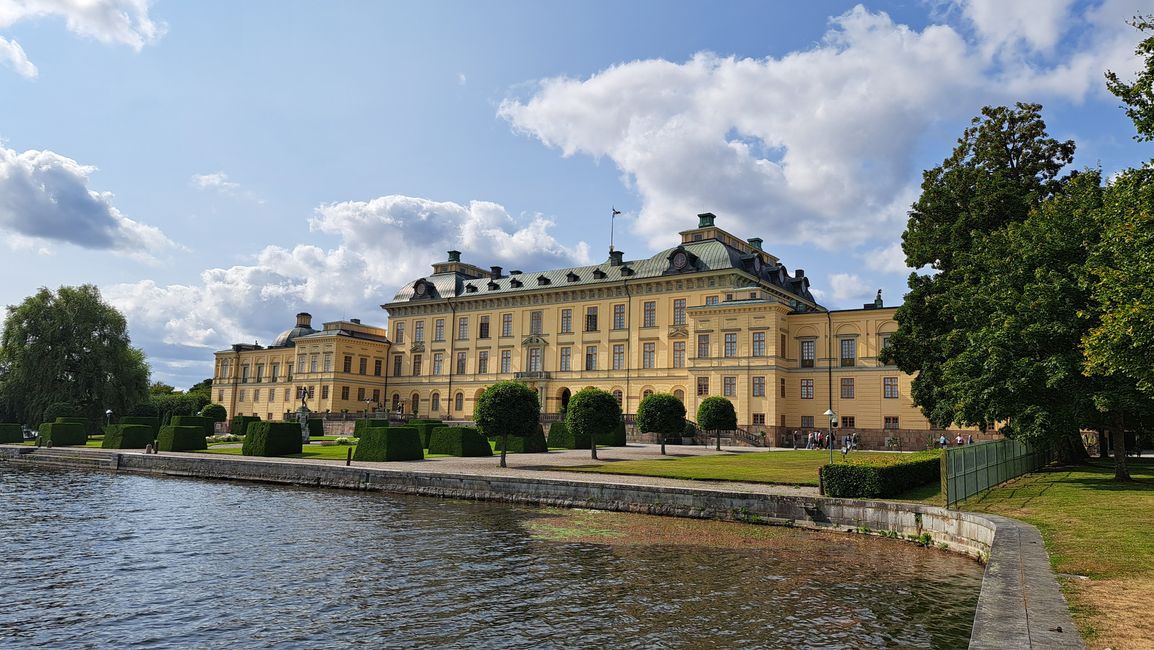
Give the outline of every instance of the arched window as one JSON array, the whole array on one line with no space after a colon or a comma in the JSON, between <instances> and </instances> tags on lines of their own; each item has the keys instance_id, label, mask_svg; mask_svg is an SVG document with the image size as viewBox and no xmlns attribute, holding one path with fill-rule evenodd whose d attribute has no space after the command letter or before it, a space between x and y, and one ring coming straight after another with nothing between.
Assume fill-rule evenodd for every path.
<instances>
[{"instance_id":1,"label":"arched window","mask_svg":"<svg viewBox=\"0 0 1154 650\"><path fill-rule=\"evenodd\" d=\"M396 411L400 405L400 396L398 393L394 393L392 397L392 410Z\"/></svg>"},{"instance_id":2,"label":"arched window","mask_svg":"<svg viewBox=\"0 0 1154 650\"><path fill-rule=\"evenodd\" d=\"M411 397L411 415L417 416L419 412L420 400L419 394L413 393Z\"/></svg>"},{"instance_id":3,"label":"arched window","mask_svg":"<svg viewBox=\"0 0 1154 650\"><path fill-rule=\"evenodd\" d=\"M621 390L616 389L612 392L614 398L615 398L619 405L622 404L623 398L623 394Z\"/></svg>"},{"instance_id":4,"label":"arched window","mask_svg":"<svg viewBox=\"0 0 1154 650\"><path fill-rule=\"evenodd\" d=\"M674 396L679 400L683 402L684 402L684 391L683 391L679 389L674 391Z\"/></svg>"},{"instance_id":5,"label":"arched window","mask_svg":"<svg viewBox=\"0 0 1154 650\"><path fill-rule=\"evenodd\" d=\"M455 397L454 406L454 410L458 412L463 411L463 407L464 397L463 393L458 392Z\"/></svg>"},{"instance_id":6,"label":"arched window","mask_svg":"<svg viewBox=\"0 0 1154 650\"><path fill-rule=\"evenodd\" d=\"M440 397L439 393L435 392L431 394L431 412L440 412Z\"/></svg>"},{"instance_id":7,"label":"arched window","mask_svg":"<svg viewBox=\"0 0 1154 650\"><path fill-rule=\"evenodd\" d=\"M642 397L643 399L648 397L653 394L653 390L647 389L643 391Z\"/></svg>"}]
</instances>

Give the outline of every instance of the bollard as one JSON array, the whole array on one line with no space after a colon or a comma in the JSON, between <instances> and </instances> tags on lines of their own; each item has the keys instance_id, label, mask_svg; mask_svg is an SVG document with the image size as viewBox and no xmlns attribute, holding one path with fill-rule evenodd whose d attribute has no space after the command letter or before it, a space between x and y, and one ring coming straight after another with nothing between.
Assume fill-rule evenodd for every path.
<instances>
[{"instance_id":1,"label":"bollard","mask_svg":"<svg viewBox=\"0 0 1154 650\"><path fill-rule=\"evenodd\" d=\"M350 446L347 451L346 466L351 466L351 461L353 453L353 448Z\"/></svg>"}]
</instances>

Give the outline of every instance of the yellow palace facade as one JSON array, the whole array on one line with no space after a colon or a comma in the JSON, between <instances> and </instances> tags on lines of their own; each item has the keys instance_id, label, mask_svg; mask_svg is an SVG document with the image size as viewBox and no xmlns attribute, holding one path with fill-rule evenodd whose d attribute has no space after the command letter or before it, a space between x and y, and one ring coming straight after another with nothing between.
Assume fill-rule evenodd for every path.
<instances>
[{"instance_id":1,"label":"yellow palace facade","mask_svg":"<svg viewBox=\"0 0 1154 650\"><path fill-rule=\"evenodd\" d=\"M667 392L682 398L691 420L702 398L720 394L735 403L740 427L778 435L795 430L826 429L829 409L836 414L835 425L877 435L900 435L908 446L925 437L930 427L909 396L910 376L882 363L878 356L896 327L894 308L883 307L880 296L862 309L828 311L815 302L808 279L800 269L790 273L779 259L762 249L760 239L740 239L714 225L716 216L699 214L697 227L680 232L680 243L644 260L628 260L617 250L602 264L537 272L488 270L461 261L460 252L450 251L447 261L433 264L432 274L406 283L383 308L388 313L389 333L374 328L372 341L341 337L288 336L293 347L308 346L308 352L277 348L217 352L217 390L230 413L282 414L300 404L282 400L271 403L279 408L249 409L239 400L230 404L238 385L224 362L236 369L281 349L281 364L295 362L294 390L282 395L316 395L308 404L313 410L350 411L365 409L357 399L337 399L335 395L360 395L392 411L409 415L470 420L476 397L496 380L523 380L537 390L547 415L564 412L570 396L588 385L613 393L625 414L635 413L640 400L651 392ZM347 358L385 363L381 374L347 374ZM328 371L324 355L345 366ZM349 323L325 324L338 330Z\"/></svg>"}]
</instances>

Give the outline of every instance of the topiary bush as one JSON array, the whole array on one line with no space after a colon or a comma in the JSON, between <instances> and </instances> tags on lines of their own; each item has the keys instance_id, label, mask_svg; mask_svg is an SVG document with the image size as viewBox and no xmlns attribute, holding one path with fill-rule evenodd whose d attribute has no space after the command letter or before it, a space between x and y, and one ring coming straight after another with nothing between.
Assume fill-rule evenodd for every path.
<instances>
[{"instance_id":1,"label":"topiary bush","mask_svg":"<svg viewBox=\"0 0 1154 650\"><path fill-rule=\"evenodd\" d=\"M615 427L607 431L603 431L596 436L597 445L610 446L627 446L626 438L627 434L626 426L623 420L619 420Z\"/></svg>"},{"instance_id":2,"label":"topiary bush","mask_svg":"<svg viewBox=\"0 0 1154 650\"><path fill-rule=\"evenodd\" d=\"M547 439L547 447L552 448L579 449L585 449L590 447L590 440L584 436L575 436L569 429L564 421L553 422L550 428Z\"/></svg>"},{"instance_id":3,"label":"topiary bush","mask_svg":"<svg viewBox=\"0 0 1154 650\"><path fill-rule=\"evenodd\" d=\"M87 441L87 435L83 425L75 422L53 422L41 424L38 435L41 444L46 445L51 442L53 446L84 445Z\"/></svg>"},{"instance_id":4,"label":"topiary bush","mask_svg":"<svg viewBox=\"0 0 1154 650\"><path fill-rule=\"evenodd\" d=\"M200 416L209 418L214 422L224 422L227 418L227 410L222 404L211 403L204 406L199 413Z\"/></svg>"},{"instance_id":5,"label":"topiary bush","mask_svg":"<svg viewBox=\"0 0 1154 650\"><path fill-rule=\"evenodd\" d=\"M230 424L230 433L237 435L243 436L246 434L248 426L254 422L259 422L262 420L257 416L247 416L239 415L233 417Z\"/></svg>"},{"instance_id":6,"label":"topiary bush","mask_svg":"<svg viewBox=\"0 0 1154 650\"><path fill-rule=\"evenodd\" d=\"M606 391L588 386L571 397L566 413L566 425L576 438L590 438L591 458L597 459L596 447L592 443L605 444L601 441L608 438L621 420L621 408L614 396Z\"/></svg>"},{"instance_id":7,"label":"topiary bush","mask_svg":"<svg viewBox=\"0 0 1154 650\"><path fill-rule=\"evenodd\" d=\"M200 427L205 436L213 435L214 431L214 422L210 417L181 415L176 415L171 418L169 424L174 427L195 426Z\"/></svg>"},{"instance_id":8,"label":"topiary bush","mask_svg":"<svg viewBox=\"0 0 1154 650\"><path fill-rule=\"evenodd\" d=\"M538 423L531 434L527 436L515 436L501 437L496 439L495 443L496 450L502 451L502 441L507 440L508 447L503 451L515 453L542 453L548 451L548 445L544 433L543 427Z\"/></svg>"},{"instance_id":9,"label":"topiary bush","mask_svg":"<svg viewBox=\"0 0 1154 650\"><path fill-rule=\"evenodd\" d=\"M8 423L0 423L0 443L16 443L23 442L23 435L21 425Z\"/></svg>"},{"instance_id":10,"label":"topiary bush","mask_svg":"<svg viewBox=\"0 0 1154 650\"><path fill-rule=\"evenodd\" d=\"M119 424L124 425L142 425L150 428L152 439L155 440L160 427L160 421L158 417L150 416L124 416L119 419Z\"/></svg>"},{"instance_id":11,"label":"topiary bush","mask_svg":"<svg viewBox=\"0 0 1154 650\"><path fill-rule=\"evenodd\" d=\"M476 400L474 412L474 420L482 433L491 439L501 435L503 442L498 448L502 451L500 465L506 467L506 452L513 448L508 438L532 437L535 433L540 435L541 451L548 451L539 422L540 405L538 394L523 383L512 381L500 381L488 387ZM536 443L515 443L531 449Z\"/></svg>"},{"instance_id":12,"label":"topiary bush","mask_svg":"<svg viewBox=\"0 0 1154 650\"><path fill-rule=\"evenodd\" d=\"M487 438L474 427L455 427L439 426L434 429L429 440L428 450L430 454L442 454L473 457L482 456L492 456L493 452Z\"/></svg>"},{"instance_id":13,"label":"topiary bush","mask_svg":"<svg viewBox=\"0 0 1154 650\"><path fill-rule=\"evenodd\" d=\"M310 437L319 437L324 435L324 421L320 418L311 418L307 420L307 425Z\"/></svg>"},{"instance_id":14,"label":"topiary bush","mask_svg":"<svg viewBox=\"0 0 1154 650\"><path fill-rule=\"evenodd\" d=\"M302 449L301 431L298 423L285 421L250 422L242 447L242 455L249 456L275 457L301 453Z\"/></svg>"},{"instance_id":15,"label":"topiary bush","mask_svg":"<svg viewBox=\"0 0 1154 650\"><path fill-rule=\"evenodd\" d=\"M737 428L736 412L731 401L721 396L706 397L700 404L697 413L697 422L699 427L704 430L725 430L730 431Z\"/></svg>"},{"instance_id":16,"label":"topiary bush","mask_svg":"<svg viewBox=\"0 0 1154 650\"><path fill-rule=\"evenodd\" d=\"M894 497L911 488L940 481L941 471L941 450L932 450L906 455L896 455L892 460L872 458L868 460L854 460L847 463L829 464L822 467L821 473L825 494L834 497L872 499Z\"/></svg>"},{"instance_id":17,"label":"topiary bush","mask_svg":"<svg viewBox=\"0 0 1154 650\"><path fill-rule=\"evenodd\" d=\"M47 406L42 416L42 421L50 423L57 421L58 418L65 417L79 417L81 414L79 407L70 402L54 402Z\"/></svg>"},{"instance_id":18,"label":"topiary bush","mask_svg":"<svg viewBox=\"0 0 1154 650\"><path fill-rule=\"evenodd\" d=\"M206 436L202 426L183 426L168 425L160 427L157 437L156 451L171 451L175 452L205 450L207 446Z\"/></svg>"},{"instance_id":19,"label":"topiary bush","mask_svg":"<svg viewBox=\"0 0 1154 650\"><path fill-rule=\"evenodd\" d=\"M144 448L156 439L153 429L149 425L123 424L109 425L104 428L104 437L101 447L107 449L139 449Z\"/></svg>"},{"instance_id":20,"label":"topiary bush","mask_svg":"<svg viewBox=\"0 0 1154 650\"><path fill-rule=\"evenodd\" d=\"M444 426L442 422L438 421L423 421L416 424L409 422L407 426L417 429L420 435L423 447L427 449L429 446L432 433L436 429Z\"/></svg>"},{"instance_id":21,"label":"topiary bush","mask_svg":"<svg viewBox=\"0 0 1154 650\"><path fill-rule=\"evenodd\" d=\"M385 419L361 419L354 422L354 437L360 438L364 432L371 428L389 428L389 420Z\"/></svg>"},{"instance_id":22,"label":"topiary bush","mask_svg":"<svg viewBox=\"0 0 1154 650\"><path fill-rule=\"evenodd\" d=\"M413 427L378 427L364 430L354 451L353 460L372 462L422 460L424 456L419 431Z\"/></svg>"},{"instance_id":23,"label":"topiary bush","mask_svg":"<svg viewBox=\"0 0 1154 650\"><path fill-rule=\"evenodd\" d=\"M642 399L637 411L636 426L642 433L656 433L660 438L662 454L665 450L665 445L675 437L678 445L687 426L693 426L685 420L685 408L683 402L671 393L654 393Z\"/></svg>"}]
</instances>

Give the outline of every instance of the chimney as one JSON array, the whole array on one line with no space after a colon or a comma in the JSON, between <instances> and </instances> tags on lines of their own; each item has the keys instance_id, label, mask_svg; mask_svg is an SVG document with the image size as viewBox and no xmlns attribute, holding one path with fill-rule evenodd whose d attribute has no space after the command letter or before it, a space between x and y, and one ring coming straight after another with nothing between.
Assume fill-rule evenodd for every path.
<instances>
[{"instance_id":1,"label":"chimney","mask_svg":"<svg viewBox=\"0 0 1154 650\"><path fill-rule=\"evenodd\" d=\"M712 213L707 212L698 214L699 219L699 223L698 228L713 227L716 216Z\"/></svg>"},{"instance_id":2,"label":"chimney","mask_svg":"<svg viewBox=\"0 0 1154 650\"><path fill-rule=\"evenodd\" d=\"M623 263L623 251L615 250L610 252L610 257L609 262L611 266L621 266Z\"/></svg>"},{"instance_id":3,"label":"chimney","mask_svg":"<svg viewBox=\"0 0 1154 650\"><path fill-rule=\"evenodd\" d=\"M803 269L795 269L794 276L794 277L798 279L806 277Z\"/></svg>"},{"instance_id":4,"label":"chimney","mask_svg":"<svg viewBox=\"0 0 1154 650\"><path fill-rule=\"evenodd\" d=\"M502 274L502 267L498 266L491 266L490 276L492 280L500 279L502 277L501 272Z\"/></svg>"},{"instance_id":5,"label":"chimney","mask_svg":"<svg viewBox=\"0 0 1154 650\"><path fill-rule=\"evenodd\" d=\"M882 291L880 288L877 292L874 302L875 307L880 309L884 306L882 296Z\"/></svg>"},{"instance_id":6,"label":"chimney","mask_svg":"<svg viewBox=\"0 0 1154 650\"><path fill-rule=\"evenodd\" d=\"M512 270L511 272L510 270L510 275L518 275L522 274L522 271L518 270Z\"/></svg>"},{"instance_id":7,"label":"chimney","mask_svg":"<svg viewBox=\"0 0 1154 650\"><path fill-rule=\"evenodd\" d=\"M349 321L353 324L357 324L357 325L361 324L361 320L358 318L353 318Z\"/></svg>"},{"instance_id":8,"label":"chimney","mask_svg":"<svg viewBox=\"0 0 1154 650\"><path fill-rule=\"evenodd\" d=\"M296 315L296 327L307 328L311 328L311 314L305 312L301 312Z\"/></svg>"},{"instance_id":9,"label":"chimney","mask_svg":"<svg viewBox=\"0 0 1154 650\"><path fill-rule=\"evenodd\" d=\"M762 238L755 237L753 238L749 238L747 241L752 248L758 251L763 251L762 244L763 242Z\"/></svg>"},{"instance_id":10,"label":"chimney","mask_svg":"<svg viewBox=\"0 0 1154 650\"><path fill-rule=\"evenodd\" d=\"M448 262L460 262L460 255L461 255L460 251L450 250L448 253Z\"/></svg>"}]
</instances>

